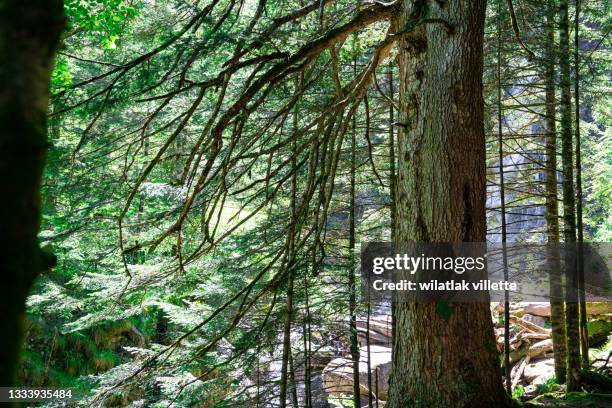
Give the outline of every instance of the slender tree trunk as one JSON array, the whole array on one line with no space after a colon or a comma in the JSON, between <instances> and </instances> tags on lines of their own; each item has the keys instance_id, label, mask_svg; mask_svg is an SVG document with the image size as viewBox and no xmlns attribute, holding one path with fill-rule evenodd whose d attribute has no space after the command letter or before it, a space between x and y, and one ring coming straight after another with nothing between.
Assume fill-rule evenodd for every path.
<instances>
[{"instance_id":1,"label":"slender tree trunk","mask_svg":"<svg viewBox=\"0 0 612 408\"><path fill-rule=\"evenodd\" d=\"M392 103L389 103L389 164L390 200L391 198L390 207L391 240L394 240L396 213L396 169L394 125L394 107ZM393 70L391 65L387 73L389 86L389 97L392 102L394 99Z\"/></svg>"},{"instance_id":2,"label":"slender tree trunk","mask_svg":"<svg viewBox=\"0 0 612 408\"><path fill-rule=\"evenodd\" d=\"M371 298L368 293L366 316L366 327L365 338L366 342L367 364L368 401L368 407L373 408L373 399L372 376L371 367L370 328L371 306ZM367 93L364 99L364 107L366 115L366 123L365 136L366 140L369 140L370 126L370 114ZM353 148L352 155L352 183L354 184L355 180L355 176L354 172L356 171L355 166L356 166L354 154L355 148ZM354 209L354 188L352 189L353 195L352 205Z\"/></svg>"},{"instance_id":3,"label":"slender tree trunk","mask_svg":"<svg viewBox=\"0 0 612 408\"><path fill-rule=\"evenodd\" d=\"M589 365L587 320L585 284L584 280L583 247L584 238L583 233L582 181L581 168L581 147L580 124L580 67L579 22L581 7L581 0L576 0L575 5L574 36L574 65L575 79L574 83L575 105L575 134L576 144L575 148L576 162L576 203L578 255L577 261L578 273L579 307L580 315L579 327L582 362L582 369L588 369Z\"/></svg>"},{"instance_id":4,"label":"slender tree trunk","mask_svg":"<svg viewBox=\"0 0 612 408\"><path fill-rule=\"evenodd\" d=\"M355 192L356 150L356 118L353 116L351 139L350 174L349 213L349 258L348 279L349 301L350 335L350 349L353 371L353 402L355 407L360 407L360 392L359 369L359 348L357 335L356 312L356 293L355 270L355 246L356 240L355 225L356 221L355 216ZM356 70L356 62L354 59L354 70Z\"/></svg>"},{"instance_id":5,"label":"slender tree trunk","mask_svg":"<svg viewBox=\"0 0 612 408\"><path fill-rule=\"evenodd\" d=\"M563 178L564 234L565 244L569 251L565 261L566 275L566 325L567 347L567 391L575 391L579 390L580 350L579 327L579 305L577 298L576 260L571 253L576 241L575 194L573 180L573 157L571 87L569 57L569 33L568 0L560 0L560 19L559 23L560 41L560 49L561 99L560 107L561 115L562 158Z\"/></svg>"},{"instance_id":6,"label":"slender tree trunk","mask_svg":"<svg viewBox=\"0 0 612 408\"><path fill-rule=\"evenodd\" d=\"M295 131L292 143L291 160L292 171L291 182L290 215L291 215L289 228L287 266L286 314L284 325L280 389L279 395L280 405L281 408L286 408L288 379L293 377L293 373L288 372L291 355L291 330L293 311L294 279L296 268L296 261L295 244L296 240L297 208L296 198L297 194L297 165ZM297 129L297 109L293 116L293 129Z\"/></svg>"},{"instance_id":7,"label":"slender tree trunk","mask_svg":"<svg viewBox=\"0 0 612 408\"><path fill-rule=\"evenodd\" d=\"M449 0L436 10L436 17L448 21L454 30L450 30L442 24L421 25L400 42L400 130L398 138L397 223L396 242L484 242L486 233L485 216L485 140L483 123L482 70L483 35L485 0ZM406 407L502 407L510 405L501 380L490 312L489 303L464 303L452 305L452 312L446 320L439 313L435 303L404 303L396 304L395 312L397 336L394 345L389 406L393 408ZM397 26L404 27L409 19L425 17L424 2L404 1Z\"/></svg>"},{"instance_id":8,"label":"slender tree trunk","mask_svg":"<svg viewBox=\"0 0 612 408\"><path fill-rule=\"evenodd\" d=\"M288 371L291 342L291 328L293 309L294 275L294 261L291 256L288 262L288 269L287 282L285 320L284 324L281 375L280 391L279 393L280 405L282 408L286 407L287 393L287 388L289 375Z\"/></svg>"},{"instance_id":9,"label":"slender tree trunk","mask_svg":"<svg viewBox=\"0 0 612 408\"><path fill-rule=\"evenodd\" d=\"M396 217L396 163L394 125L394 107L391 102L389 105L389 164L390 172L389 176L390 180L390 223L390 230L391 240L395 241ZM394 101L393 69L390 64L388 72L389 94L390 101ZM392 302L391 309L391 342L393 345L393 340L395 337L395 306Z\"/></svg>"},{"instance_id":10,"label":"slender tree trunk","mask_svg":"<svg viewBox=\"0 0 612 408\"><path fill-rule=\"evenodd\" d=\"M546 139L545 143L546 155L546 213L549 268L551 315L551 324L556 378L559 383L563 384L566 380L566 343L565 320L565 305L563 299L563 286L561 282L562 277L560 269L559 254L557 246L559 242L559 224L557 178L556 112L555 77L556 51L555 42L555 5L548 5L546 28L545 71L546 91L545 89L546 111L545 125Z\"/></svg>"},{"instance_id":11,"label":"slender tree trunk","mask_svg":"<svg viewBox=\"0 0 612 408\"><path fill-rule=\"evenodd\" d=\"M505 190L504 167L503 140L503 133L502 129L503 121L502 90L501 67L503 65L501 48L502 38L502 12L501 1L498 1L497 38L497 108L498 130L498 153L499 167L498 165L501 218L501 238L503 249L503 267L504 279L508 281L508 269L506 249L507 236L506 219ZM504 294L504 367L506 391L510 395L512 394L511 379L510 350L510 309L509 294L507 289Z\"/></svg>"},{"instance_id":12,"label":"slender tree trunk","mask_svg":"<svg viewBox=\"0 0 612 408\"><path fill-rule=\"evenodd\" d=\"M295 377L295 371L293 357L293 353L290 347L289 349L289 374L291 389L291 399L293 408L299 408L299 404L297 392L297 383Z\"/></svg>"},{"instance_id":13,"label":"slender tree trunk","mask_svg":"<svg viewBox=\"0 0 612 408\"><path fill-rule=\"evenodd\" d=\"M304 310L303 329L304 364L304 406L308 408L312 407L311 374L311 360L310 354L311 340L310 318L309 295L308 286L309 284L307 271L304 271L304 278L305 302Z\"/></svg>"},{"instance_id":14,"label":"slender tree trunk","mask_svg":"<svg viewBox=\"0 0 612 408\"><path fill-rule=\"evenodd\" d=\"M0 341L0 386L11 386L15 384L15 376L23 339L23 325L26 298L35 278L44 270L53 265L54 257L40 250L37 239L40 222L40 184L48 146L47 135L47 113L49 98L49 86L53 59L64 26L63 3L59 0L33 0L29 1L8 0L0 2L0 116L0 191L3 197L0 202L0 246L3 252L0 258L0 272L2 279L0 294L0 313L4 335Z\"/></svg>"}]
</instances>

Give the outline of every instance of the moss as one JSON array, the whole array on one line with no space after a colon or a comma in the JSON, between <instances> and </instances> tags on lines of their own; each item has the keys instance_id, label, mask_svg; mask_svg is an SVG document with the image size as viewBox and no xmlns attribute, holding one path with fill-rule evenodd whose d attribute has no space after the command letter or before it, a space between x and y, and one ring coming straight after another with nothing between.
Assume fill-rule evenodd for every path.
<instances>
[{"instance_id":1,"label":"moss","mask_svg":"<svg viewBox=\"0 0 612 408\"><path fill-rule=\"evenodd\" d=\"M572 392L565 395L557 393L550 393L541 395L536 398L535 399L524 404L524 408L538 408L542 407L551 408L572 408L576 407L585 408L606 408L612 406L612 395L595 393Z\"/></svg>"},{"instance_id":2,"label":"moss","mask_svg":"<svg viewBox=\"0 0 612 408\"><path fill-rule=\"evenodd\" d=\"M587 323L587 329L589 338L592 344L600 344L606 341L608 335L612 330L612 322L603 320L592 320Z\"/></svg>"},{"instance_id":3,"label":"moss","mask_svg":"<svg viewBox=\"0 0 612 408\"><path fill-rule=\"evenodd\" d=\"M104 351L94 357L93 362L95 369L99 372L107 371L115 366L119 360L119 359L113 352L109 351Z\"/></svg>"},{"instance_id":4,"label":"moss","mask_svg":"<svg viewBox=\"0 0 612 408\"><path fill-rule=\"evenodd\" d=\"M609 407L612 403L612 395L608 394L594 393L582 393L575 392L567 394L566 399L569 402L589 403L600 402L606 402Z\"/></svg>"}]
</instances>

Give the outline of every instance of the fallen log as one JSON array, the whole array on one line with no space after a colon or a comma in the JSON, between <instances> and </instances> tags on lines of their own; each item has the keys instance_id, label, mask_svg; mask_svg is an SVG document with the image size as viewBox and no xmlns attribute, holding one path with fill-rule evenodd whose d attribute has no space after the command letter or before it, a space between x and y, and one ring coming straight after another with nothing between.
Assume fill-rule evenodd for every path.
<instances>
[{"instance_id":1,"label":"fallen log","mask_svg":"<svg viewBox=\"0 0 612 408\"><path fill-rule=\"evenodd\" d=\"M603 374L588 370L580 370L579 374L579 378L582 383L593 387L603 392L612 393L612 379L609 377Z\"/></svg>"},{"instance_id":2,"label":"fallen log","mask_svg":"<svg viewBox=\"0 0 612 408\"><path fill-rule=\"evenodd\" d=\"M513 316L510 317L510 322L514 324L518 325L532 332L536 333L540 333L547 334L550 336L551 332L551 330L539 326L525 320L519 317Z\"/></svg>"},{"instance_id":3,"label":"fallen log","mask_svg":"<svg viewBox=\"0 0 612 408\"><path fill-rule=\"evenodd\" d=\"M547 302L525 302L511 305L510 312L514 316L521 317L526 314L530 314L535 316L550 317L550 304ZM612 302L607 302L603 301L601 302L586 302L587 314L591 316L596 315L606 315L612 313ZM503 303L500 303L493 308L500 314L503 314L504 307Z\"/></svg>"}]
</instances>

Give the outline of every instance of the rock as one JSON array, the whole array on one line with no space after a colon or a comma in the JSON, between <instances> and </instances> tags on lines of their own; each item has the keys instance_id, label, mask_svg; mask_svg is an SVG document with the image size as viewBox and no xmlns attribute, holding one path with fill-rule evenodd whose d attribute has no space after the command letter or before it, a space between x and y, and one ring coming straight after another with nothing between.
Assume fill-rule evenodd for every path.
<instances>
[{"instance_id":1,"label":"rock","mask_svg":"<svg viewBox=\"0 0 612 408\"><path fill-rule=\"evenodd\" d=\"M538 394L538 389L539 388L534 385L528 385L524 387L524 392L520 399L524 401L529 400L535 398Z\"/></svg>"},{"instance_id":2,"label":"rock","mask_svg":"<svg viewBox=\"0 0 612 408\"><path fill-rule=\"evenodd\" d=\"M552 339L542 340L537 342L533 344L528 348L527 353L531 358L535 358L553 349Z\"/></svg>"},{"instance_id":3,"label":"rock","mask_svg":"<svg viewBox=\"0 0 612 408\"><path fill-rule=\"evenodd\" d=\"M310 357L310 363L312 368L316 370L322 369L334 358L335 352L330 346L322 346L324 347L317 348L314 352Z\"/></svg>"},{"instance_id":4,"label":"rock","mask_svg":"<svg viewBox=\"0 0 612 408\"><path fill-rule=\"evenodd\" d=\"M322 377L321 375L316 375L311 378L312 406L314 408L331 408L332 406L328 403L327 399L328 395L325 389Z\"/></svg>"},{"instance_id":5,"label":"rock","mask_svg":"<svg viewBox=\"0 0 612 408\"><path fill-rule=\"evenodd\" d=\"M540 327L545 327L546 319L545 317L528 314L523 315L523 320L527 321L536 325Z\"/></svg>"},{"instance_id":6,"label":"rock","mask_svg":"<svg viewBox=\"0 0 612 408\"><path fill-rule=\"evenodd\" d=\"M370 318L369 327L371 332L375 332L389 338L391 337L392 325L389 316L389 320L385 320L379 317L375 318ZM365 317L362 319L360 318L356 323L358 329L362 329L365 330L367 323Z\"/></svg>"},{"instance_id":7,"label":"rock","mask_svg":"<svg viewBox=\"0 0 612 408\"><path fill-rule=\"evenodd\" d=\"M555 375L554 368L554 358L547 358L545 359L541 359L535 360L526 366L523 374L523 378L526 382L536 386L543 384L548 380Z\"/></svg>"},{"instance_id":8,"label":"rock","mask_svg":"<svg viewBox=\"0 0 612 408\"><path fill-rule=\"evenodd\" d=\"M544 317L550 317L550 303L535 303L530 303L522 304L524 313L528 315Z\"/></svg>"},{"instance_id":9,"label":"rock","mask_svg":"<svg viewBox=\"0 0 612 408\"><path fill-rule=\"evenodd\" d=\"M370 330L369 337L370 345L380 345L391 346L391 339L379 333ZM361 347L365 348L367 344L367 336L366 338L367 331L358 327L358 341Z\"/></svg>"},{"instance_id":10,"label":"rock","mask_svg":"<svg viewBox=\"0 0 612 408\"><path fill-rule=\"evenodd\" d=\"M369 328L370 345L383 345L391 348L391 334L392 328L390 319L386 320L380 317L370 317ZM367 322L364 317L357 320L358 340L361 347L365 347L367 344L366 338L367 330Z\"/></svg>"},{"instance_id":11,"label":"rock","mask_svg":"<svg viewBox=\"0 0 612 408\"><path fill-rule=\"evenodd\" d=\"M353 374L352 361L347 358L335 358L325 368L322 375L323 379L323 385L326 392L335 396L342 394L352 394L353 390ZM387 400L388 384L389 376L391 368L391 348L377 345L370 345L372 382L373 394L376 389L376 372L378 367L378 389L379 393L378 398L383 400ZM360 350L359 372L360 376L360 394L368 396L368 384L367 349L363 346Z\"/></svg>"}]
</instances>

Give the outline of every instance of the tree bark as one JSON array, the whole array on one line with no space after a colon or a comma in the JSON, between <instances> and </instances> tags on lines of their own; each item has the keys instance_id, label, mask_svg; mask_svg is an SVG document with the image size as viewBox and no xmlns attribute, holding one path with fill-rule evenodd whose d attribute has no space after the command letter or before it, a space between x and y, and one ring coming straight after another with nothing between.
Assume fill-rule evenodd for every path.
<instances>
[{"instance_id":1,"label":"tree bark","mask_svg":"<svg viewBox=\"0 0 612 408\"><path fill-rule=\"evenodd\" d=\"M357 332L356 311L355 254L356 235L355 202L355 193L356 151L356 118L354 114L352 121L351 144L350 169L349 218L349 261L348 276L349 304L349 316L350 324L349 328L350 350L353 373L353 403L355 407L361 407L360 394L360 387L359 364L360 355ZM353 70L356 71L356 57L353 61Z\"/></svg>"},{"instance_id":2,"label":"tree bark","mask_svg":"<svg viewBox=\"0 0 612 408\"><path fill-rule=\"evenodd\" d=\"M549 265L551 309L551 321L555 368L555 373L558 383L563 384L566 380L566 343L565 320L565 307L563 299L563 288L561 281L559 254L556 246L559 242L559 224L557 174L556 119L555 70L556 58L555 35L555 8L552 4L548 6L546 28L545 82L546 86L545 92L546 110L545 126L546 138L545 144L546 152L546 209L547 237L549 256Z\"/></svg>"},{"instance_id":3,"label":"tree bark","mask_svg":"<svg viewBox=\"0 0 612 408\"><path fill-rule=\"evenodd\" d=\"M398 146L397 219L396 242L484 242L486 233L485 216L485 142L483 123L482 64L485 0L453 0L442 3L429 3L436 18L446 20L453 30L441 23L420 24L400 42L400 101ZM405 303L395 304L396 337L394 341L393 368L390 383L389 407L502 407L510 405L501 380L490 312L488 303L464 303L452 305L452 312L446 320L439 314L435 303ZM411 18L427 18L424 1L405 1L399 16L397 27L404 27Z\"/></svg>"},{"instance_id":4,"label":"tree bark","mask_svg":"<svg viewBox=\"0 0 612 408\"><path fill-rule=\"evenodd\" d=\"M396 209L396 186L395 188L396 180L396 168L395 161L396 163L395 146L394 123L394 107L392 103L389 103L389 130L388 128L389 136L389 166L390 200L391 198L390 207L390 211L391 239L394 240L395 231ZM394 99L393 70L392 66L390 66L387 74L389 87L389 97L392 102Z\"/></svg>"},{"instance_id":5,"label":"tree bark","mask_svg":"<svg viewBox=\"0 0 612 408\"><path fill-rule=\"evenodd\" d=\"M18 364L23 337L23 321L25 313L25 301L34 280L41 272L52 265L54 257L40 250L37 238L40 222L40 182L48 147L47 134L47 112L49 100L49 88L53 57L58 46L64 25L63 5L61 0L5 0L0 3L0 125L0 188L3 198L0 203L0 246L3 252L0 258L0 271L2 278L0 293L0 312L4 334L0 343L0 386L11 386L15 384L15 374Z\"/></svg>"},{"instance_id":6,"label":"tree bark","mask_svg":"<svg viewBox=\"0 0 612 408\"><path fill-rule=\"evenodd\" d=\"M559 58L560 71L561 99L560 103L561 119L562 157L563 180L562 184L563 192L564 241L568 249L565 261L566 279L566 317L567 355L567 391L579 391L580 351L579 326L579 305L577 301L577 293L576 259L572 254L576 239L575 195L573 175L572 109L571 102L571 87L569 57L569 31L568 0L561 0L560 5L559 35L560 53Z\"/></svg>"},{"instance_id":7,"label":"tree bark","mask_svg":"<svg viewBox=\"0 0 612 408\"><path fill-rule=\"evenodd\" d=\"M293 114L293 137L291 149L291 167L292 169L291 180L290 215L291 213L290 224L288 230L289 235L288 240L286 306L286 313L283 331L283 339L282 360L279 399L281 408L286 407L288 380L295 374L289 371L290 367L291 349L291 330L293 314L294 279L295 275L297 258L295 245L296 241L297 227L297 172L296 133L298 117L297 109ZM295 86L301 86L298 80Z\"/></svg>"},{"instance_id":8,"label":"tree bark","mask_svg":"<svg viewBox=\"0 0 612 408\"><path fill-rule=\"evenodd\" d=\"M579 326L582 368L587 370L590 364L588 352L588 338L586 302L584 275L583 244L584 240L583 233L583 210L582 201L583 197L582 188L581 157L580 115L580 46L579 41L581 1L575 0L575 7L574 32L574 69L575 77L574 81L575 127L575 138L576 144L575 148L576 172L576 208L578 253L577 264L578 272L579 307L580 317Z\"/></svg>"},{"instance_id":9,"label":"tree bark","mask_svg":"<svg viewBox=\"0 0 612 408\"><path fill-rule=\"evenodd\" d=\"M508 281L508 263L506 251L507 234L506 215L505 192L504 163L503 140L503 121L502 80L501 69L503 62L501 47L502 41L502 12L501 1L498 5L497 36L497 104L498 138L498 165L501 220L500 220L503 255L503 267L504 279ZM504 294L504 354L503 359L505 378L505 386L508 394L512 395L510 352L510 311L509 292L506 290Z\"/></svg>"}]
</instances>

